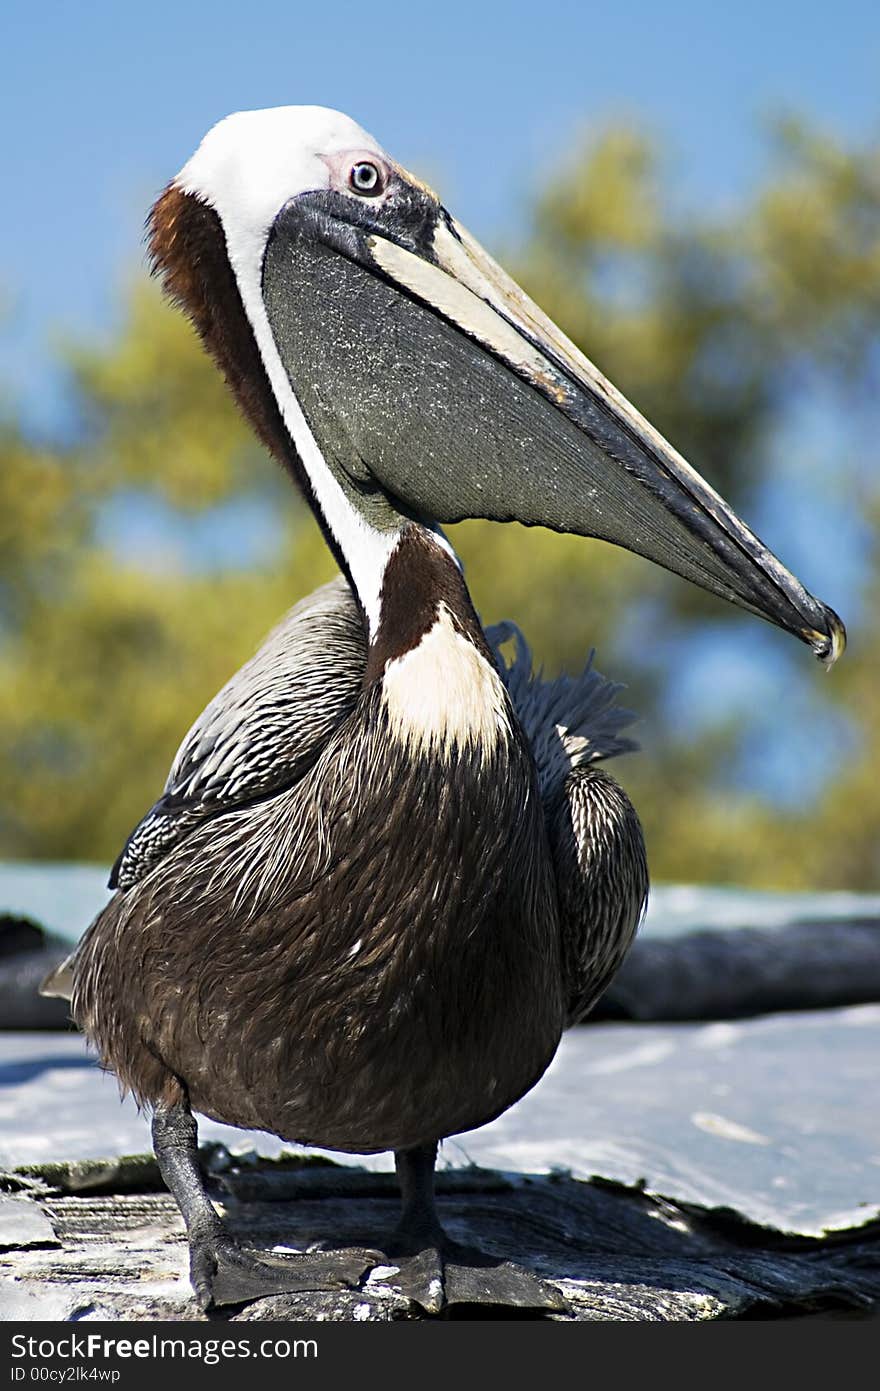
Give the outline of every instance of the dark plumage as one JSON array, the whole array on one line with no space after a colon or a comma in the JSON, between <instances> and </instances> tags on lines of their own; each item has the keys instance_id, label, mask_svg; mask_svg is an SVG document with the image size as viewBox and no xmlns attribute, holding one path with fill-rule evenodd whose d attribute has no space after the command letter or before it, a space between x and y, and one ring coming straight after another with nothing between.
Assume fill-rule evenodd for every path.
<instances>
[{"instance_id":1,"label":"dark plumage","mask_svg":"<svg viewBox=\"0 0 880 1391\"><path fill-rule=\"evenodd\" d=\"M76 953L74 1009L78 1021L138 1100L152 1102L184 1079L193 1107L228 1123L270 1130L288 1139L359 1152L408 1148L481 1124L508 1106L533 1084L552 1056L565 1020L583 1012L628 947L646 898L647 875L636 815L614 780L583 762L628 746L617 731L628 716L609 702L615 690L589 670L582 680L545 683L526 677L523 639L507 679L520 699L542 762L539 771L517 716L487 763L478 749L455 749L447 766L405 756L390 733L378 682L362 687L368 652L354 596L341 578L302 601L205 710L180 747L163 797L133 832L116 868L123 887L93 925ZM548 730L542 710L557 718Z\"/></svg>"},{"instance_id":2,"label":"dark plumage","mask_svg":"<svg viewBox=\"0 0 880 1391\"><path fill-rule=\"evenodd\" d=\"M497 702L498 729L487 749L464 733L437 748L411 749L396 728L381 674L370 678L370 654L354 595L341 577L301 602L207 707L181 745L162 797L131 835L113 871L120 886L59 975L56 990L71 979L74 1017L126 1089L154 1108L157 1152L186 1217L193 1245L193 1280L204 1302L243 1299L304 1277L245 1259L221 1232L190 1161L178 1172L181 1153L195 1154L189 1106L227 1123L274 1132L286 1139L357 1153L393 1149L412 1208L405 1246L448 1245L435 1220L429 1185L437 1140L492 1120L531 1087L548 1066L565 1023L581 1016L624 956L645 905L647 873L638 819L619 786L590 762L631 746L618 732L630 717L613 704L615 689L587 668L580 680L534 680L527 647L511 624L494 631L499 643L514 636L519 648L509 671L490 650L454 562L415 526L401 544L416 557L427 547L440 580L411 605L402 652L389 649L388 664L418 652L448 612L452 639L482 665ZM553 1308L556 1297L530 1275L508 1272L491 1297ZM411 1287L426 1308L446 1296L442 1266Z\"/></svg>"},{"instance_id":3,"label":"dark plumage","mask_svg":"<svg viewBox=\"0 0 880 1391\"><path fill-rule=\"evenodd\" d=\"M74 1016L126 1088L155 1109L154 1138L162 1169L188 1221L193 1282L203 1302L235 1302L275 1290L356 1277L364 1258L302 1258L306 1268L243 1252L225 1235L198 1179L191 1106L223 1121L345 1151L395 1150L404 1201L403 1220L386 1258L401 1264L400 1285L429 1310L456 1296L558 1309L560 1297L528 1273L506 1265L485 1274L485 1257L457 1250L439 1227L430 1190L437 1139L489 1121L530 1088L552 1058L563 1026L582 1016L626 953L645 903L647 871L638 819L623 791L594 762L633 746L620 732L632 717L613 702L618 690L587 667L580 677L544 682L533 676L526 642L510 623L483 635L454 562L439 552L431 559L444 581L411 605L403 646L416 654L444 607L498 689L501 726L489 752L470 739L414 754L391 725L381 675L369 680L369 650L355 598L341 577L296 606L253 659L215 697L184 740L162 798L135 829L116 867L122 887L89 930L56 988L72 977ZM433 543L415 528L407 543L416 554ZM497 654L511 637L517 646L509 669Z\"/></svg>"}]
</instances>

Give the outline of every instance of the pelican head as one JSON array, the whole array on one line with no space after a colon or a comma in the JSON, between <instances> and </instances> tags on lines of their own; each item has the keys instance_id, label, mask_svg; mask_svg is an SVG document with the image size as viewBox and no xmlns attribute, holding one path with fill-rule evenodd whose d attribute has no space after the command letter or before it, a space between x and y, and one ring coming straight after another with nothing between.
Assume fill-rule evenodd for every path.
<instances>
[{"instance_id":1,"label":"pelican head","mask_svg":"<svg viewBox=\"0 0 880 1391\"><path fill-rule=\"evenodd\" d=\"M356 589L371 631L378 622L382 573L402 525L415 520L431 528L468 518L517 521L617 543L796 635L830 666L844 648L846 630L835 613L808 593L699 474L633 407L448 212L433 191L399 165L369 134L343 114L318 107L287 107L232 115L214 127L153 208L150 233L154 264L190 316L261 438L296 475Z\"/></svg>"}]
</instances>

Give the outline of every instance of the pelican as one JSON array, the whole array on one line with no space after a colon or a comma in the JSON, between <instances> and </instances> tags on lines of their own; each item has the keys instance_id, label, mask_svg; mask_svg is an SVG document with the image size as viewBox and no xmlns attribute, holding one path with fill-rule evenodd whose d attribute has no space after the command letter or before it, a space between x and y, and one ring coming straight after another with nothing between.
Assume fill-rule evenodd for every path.
<instances>
[{"instance_id":1,"label":"pelican","mask_svg":"<svg viewBox=\"0 0 880 1391\"><path fill-rule=\"evenodd\" d=\"M347 116L320 107L289 107L235 114L217 124L155 204L150 219L151 258L170 296L189 316L255 433L301 488L343 573L296 608L197 721L178 753L163 795L131 835L112 873L116 892L49 989L71 993L74 1018L125 1089L151 1110L156 1159L187 1224L192 1284L204 1308L280 1291L357 1284L377 1259L396 1267L400 1289L430 1313L457 1299L558 1309L560 1298L531 1272L455 1246L440 1225L432 1186L438 1141L491 1121L535 1085L554 1056L564 1027L583 1016L625 955L643 910L648 880L641 831L628 797L597 762L627 747L615 688L589 669L579 678L541 682L515 629L484 633L443 525L467 518L514 521L617 543L794 634L830 665L846 640L841 619L806 591L697 473L571 343L422 184ZM393 1151L403 1200L400 1224L378 1254L357 1246L279 1256L238 1246L218 1218L199 1171L194 1111L290 1140L355 1154ZM506 637L520 644L509 668L498 656Z\"/></svg>"}]
</instances>

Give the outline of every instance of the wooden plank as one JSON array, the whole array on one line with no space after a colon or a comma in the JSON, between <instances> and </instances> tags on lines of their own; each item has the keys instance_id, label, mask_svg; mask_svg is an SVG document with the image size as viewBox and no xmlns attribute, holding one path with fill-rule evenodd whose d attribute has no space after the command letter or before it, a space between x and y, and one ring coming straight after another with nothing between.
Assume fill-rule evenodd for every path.
<instances>
[{"instance_id":1,"label":"wooden plank","mask_svg":"<svg viewBox=\"0 0 880 1391\"><path fill-rule=\"evenodd\" d=\"M528 1265L563 1291L575 1320L706 1320L764 1314L805 1314L832 1308L864 1309L880 1303L880 1234L876 1225L822 1239L790 1239L722 1213L686 1208L620 1185L577 1181L565 1176L522 1177L471 1169L441 1175L440 1215L453 1239ZM25 1242L0 1254L0 1302L6 1318L67 1319L91 1314L112 1319L200 1318L187 1279L187 1253L182 1224L172 1199L162 1192L74 1193L42 1182L34 1175L6 1175L0 1183L51 1232L59 1247L39 1250ZM304 1249L313 1244L379 1246L397 1217L397 1198L390 1176L328 1165L239 1170L232 1161L216 1183L214 1196L230 1228L250 1245ZM223 1315L234 1322L275 1318L367 1321L421 1317L394 1286L392 1273L379 1271L356 1290L276 1296Z\"/></svg>"}]
</instances>

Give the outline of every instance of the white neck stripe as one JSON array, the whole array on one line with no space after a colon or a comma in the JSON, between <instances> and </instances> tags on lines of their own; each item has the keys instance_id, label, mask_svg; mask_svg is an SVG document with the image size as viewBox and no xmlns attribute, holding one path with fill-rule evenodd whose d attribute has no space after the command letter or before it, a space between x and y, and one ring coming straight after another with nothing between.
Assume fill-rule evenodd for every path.
<instances>
[{"instance_id":1,"label":"white neck stripe","mask_svg":"<svg viewBox=\"0 0 880 1391\"><path fill-rule=\"evenodd\" d=\"M371 638L379 627L381 586L385 568L399 538L398 531L381 531L371 526L352 504L327 465L290 383L271 330L261 290L262 247L256 256L253 231L226 222L223 209L215 204L225 235L228 255L240 292L244 308L281 415L309 478L316 502L344 556L368 622ZM204 200L204 194L184 187L184 192L193 192Z\"/></svg>"}]
</instances>

